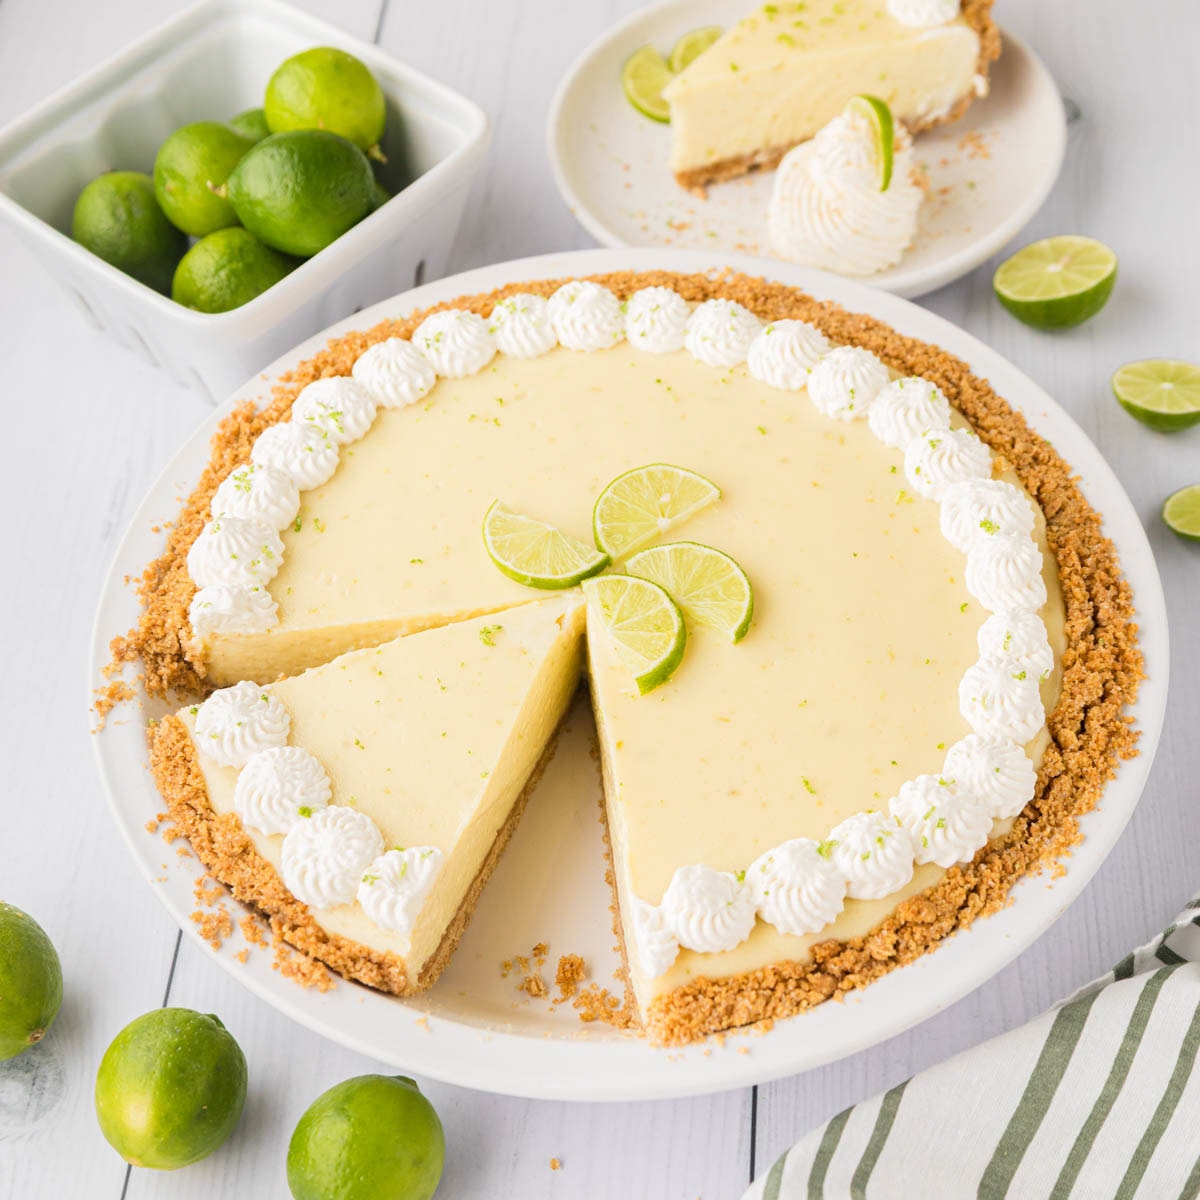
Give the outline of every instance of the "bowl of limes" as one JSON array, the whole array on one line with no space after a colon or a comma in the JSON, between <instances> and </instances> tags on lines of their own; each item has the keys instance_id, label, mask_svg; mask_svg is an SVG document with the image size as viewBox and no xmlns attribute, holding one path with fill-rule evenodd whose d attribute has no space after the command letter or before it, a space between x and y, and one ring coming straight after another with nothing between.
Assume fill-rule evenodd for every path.
<instances>
[{"instance_id":1,"label":"bowl of limes","mask_svg":"<svg viewBox=\"0 0 1200 1200\"><path fill-rule=\"evenodd\" d=\"M0 132L0 212L92 321L178 379L219 400L288 348L340 317L443 272L475 172L487 151L488 119L474 103L369 45L274 0L208 0L150 34Z\"/></svg>"}]
</instances>

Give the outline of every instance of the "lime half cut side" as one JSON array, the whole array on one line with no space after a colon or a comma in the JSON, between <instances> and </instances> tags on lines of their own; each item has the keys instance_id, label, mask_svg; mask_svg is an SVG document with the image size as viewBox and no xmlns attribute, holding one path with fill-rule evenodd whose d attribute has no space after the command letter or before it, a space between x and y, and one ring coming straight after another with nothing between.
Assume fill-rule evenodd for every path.
<instances>
[{"instance_id":1,"label":"lime half cut side","mask_svg":"<svg viewBox=\"0 0 1200 1200\"><path fill-rule=\"evenodd\" d=\"M657 49L648 44L641 47L628 57L622 68L621 81L625 96L633 107L645 116L662 123L670 123L670 109L662 94L663 90L673 77L671 69Z\"/></svg>"},{"instance_id":2,"label":"lime half cut side","mask_svg":"<svg viewBox=\"0 0 1200 1200\"><path fill-rule=\"evenodd\" d=\"M497 567L510 578L526 586L549 590L568 589L602 570L609 562L608 556L587 543L569 536L543 521L514 511L497 500L488 510L483 525L483 537L489 555Z\"/></svg>"},{"instance_id":3,"label":"lime half cut side","mask_svg":"<svg viewBox=\"0 0 1200 1200\"><path fill-rule=\"evenodd\" d=\"M615 560L627 556L719 499L721 495L720 489L704 476L686 468L659 463L636 468L619 476L607 485L596 502L593 513L593 530L596 546Z\"/></svg>"},{"instance_id":4,"label":"lime half cut side","mask_svg":"<svg viewBox=\"0 0 1200 1200\"><path fill-rule=\"evenodd\" d=\"M994 291L1001 303L1018 319L1035 328L1046 330L1077 325L1095 315L1104 307L1112 293L1117 275L1117 258L1112 250L1096 240L1080 236L1067 235L1043 239L1023 248L1000 265L993 278Z\"/></svg>"},{"instance_id":5,"label":"lime half cut side","mask_svg":"<svg viewBox=\"0 0 1200 1200\"><path fill-rule=\"evenodd\" d=\"M686 644L686 628L682 612L664 589L656 583L624 574L609 574L584 581L583 588L587 600L589 628L597 623L613 641L619 658L635 679L640 694L646 694L667 681L682 660Z\"/></svg>"},{"instance_id":6,"label":"lime half cut side","mask_svg":"<svg viewBox=\"0 0 1200 1200\"><path fill-rule=\"evenodd\" d=\"M680 73L719 39L723 31L720 26L706 26L691 30L681 36L674 45L667 60L669 69L673 73Z\"/></svg>"},{"instance_id":7,"label":"lime half cut side","mask_svg":"<svg viewBox=\"0 0 1200 1200\"><path fill-rule=\"evenodd\" d=\"M1129 363L1121 367L1112 377L1112 388L1117 399L1124 409L1148 427L1163 432L1175 432L1200 423L1200 366L1185 361L1166 359L1149 359Z\"/></svg>"},{"instance_id":8,"label":"lime half cut side","mask_svg":"<svg viewBox=\"0 0 1200 1200\"><path fill-rule=\"evenodd\" d=\"M895 133L894 120L889 106L881 99L872 95L863 94L850 98L844 111L848 114L864 116L874 129L879 176L879 192L887 192L893 174Z\"/></svg>"},{"instance_id":9,"label":"lime half cut side","mask_svg":"<svg viewBox=\"0 0 1200 1200\"><path fill-rule=\"evenodd\" d=\"M1200 542L1200 484L1194 484L1185 487L1171 494L1164 503L1161 512L1162 518L1167 527L1182 538L1195 542Z\"/></svg>"},{"instance_id":10,"label":"lime half cut side","mask_svg":"<svg viewBox=\"0 0 1200 1200\"><path fill-rule=\"evenodd\" d=\"M665 589L679 606L690 622L712 628L735 643L743 639L750 627L754 609L753 593L750 582L742 568L727 554L699 543L683 541L653 547L632 556L625 565L628 574L655 582Z\"/></svg>"}]
</instances>

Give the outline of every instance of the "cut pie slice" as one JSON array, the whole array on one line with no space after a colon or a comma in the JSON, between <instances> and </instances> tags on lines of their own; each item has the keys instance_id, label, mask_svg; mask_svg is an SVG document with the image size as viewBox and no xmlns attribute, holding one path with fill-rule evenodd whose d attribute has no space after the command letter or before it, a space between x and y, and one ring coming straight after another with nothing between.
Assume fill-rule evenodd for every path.
<instances>
[{"instance_id":1,"label":"cut pie slice","mask_svg":"<svg viewBox=\"0 0 1200 1200\"><path fill-rule=\"evenodd\" d=\"M164 721L154 741L154 769L175 816L209 868L241 897L263 909L289 941L353 978L405 994L427 987L444 968L552 748L556 730L580 681L584 606L579 591L513 608L498 617L468 620L353 652L303 674L265 687L242 682Z\"/></svg>"}]
</instances>

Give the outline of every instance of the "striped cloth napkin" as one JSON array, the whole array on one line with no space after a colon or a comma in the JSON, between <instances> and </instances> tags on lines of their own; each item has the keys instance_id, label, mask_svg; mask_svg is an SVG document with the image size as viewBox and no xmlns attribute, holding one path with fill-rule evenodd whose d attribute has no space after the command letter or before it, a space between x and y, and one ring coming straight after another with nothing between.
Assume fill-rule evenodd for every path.
<instances>
[{"instance_id":1,"label":"striped cloth napkin","mask_svg":"<svg viewBox=\"0 0 1200 1200\"><path fill-rule=\"evenodd\" d=\"M1200 1194L1200 1071L1195 1070L1200 1042L1200 901L1197 897L1158 939L1128 955L1115 969L1028 1024L967 1051L835 1116L788 1151L745 1192L744 1200L1037 1200L1191 1200Z\"/></svg>"}]
</instances>

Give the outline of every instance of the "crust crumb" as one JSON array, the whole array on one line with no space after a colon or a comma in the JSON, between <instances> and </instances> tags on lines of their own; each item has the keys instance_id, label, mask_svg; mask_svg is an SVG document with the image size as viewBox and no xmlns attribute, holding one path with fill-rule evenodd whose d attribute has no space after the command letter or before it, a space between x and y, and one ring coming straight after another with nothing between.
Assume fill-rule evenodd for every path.
<instances>
[{"instance_id":1,"label":"crust crumb","mask_svg":"<svg viewBox=\"0 0 1200 1200\"><path fill-rule=\"evenodd\" d=\"M570 999L576 995L580 983L586 978L587 968L584 960L580 955L569 954L559 957L555 975L555 982L559 992L557 1003Z\"/></svg>"},{"instance_id":2,"label":"crust crumb","mask_svg":"<svg viewBox=\"0 0 1200 1200\"><path fill-rule=\"evenodd\" d=\"M551 1171L559 1171L563 1165L560 1159L556 1157L552 1157L549 1161L549 1166Z\"/></svg>"},{"instance_id":3,"label":"crust crumb","mask_svg":"<svg viewBox=\"0 0 1200 1200\"><path fill-rule=\"evenodd\" d=\"M637 1010L627 1000L623 1003L621 999L596 983L592 983L573 998L572 1005L579 1013L580 1020L585 1023L600 1022L617 1029L632 1029L638 1026Z\"/></svg>"}]
</instances>

